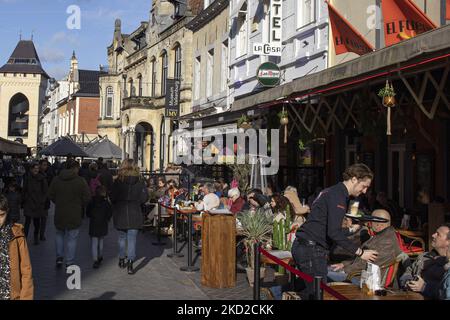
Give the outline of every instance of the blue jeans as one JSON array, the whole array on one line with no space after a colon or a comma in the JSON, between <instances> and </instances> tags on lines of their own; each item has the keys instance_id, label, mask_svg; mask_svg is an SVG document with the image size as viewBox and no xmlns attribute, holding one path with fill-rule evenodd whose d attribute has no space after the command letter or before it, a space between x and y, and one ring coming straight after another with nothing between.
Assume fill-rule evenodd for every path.
<instances>
[{"instance_id":1,"label":"blue jeans","mask_svg":"<svg viewBox=\"0 0 450 320\"><path fill-rule=\"evenodd\" d=\"M123 259L128 256L128 260L135 261L136 257L136 242L138 231L137 229L130 229L125 231L119 230L119 259ZM127 254L124 252L127 251Z\"/></svg>"},{"instance_id":2,"label":"blue jeans","mask_svg":"<svg viewBox=\"0 0 450 320\"><path fill-rule=\"evenodd\" d=\"M67 245L66 265L70 265L74 264L78 237L79 233L79 229L75 229L69 230L68 229L62 230L56 229L56 252L57 258L64 258L65 249L65 245Z\"/></svg>"},{"instance_id":3,"label":"blue jeans","mask_svg":"<svg viewBox=\"0 0 450 320\"><path fill-rule=\"evenodd\" d=\"M329 277L327 278L333 282L345 282L346 278L347 280L348 275L346 272L332 271L330 268L327 275ZM358 275L357 277L353 277L350 279L353 284L359 286L360 284L360 278Z\"/></svg>"},{"instance_id":4,"label":"blue jeans","mask_svg":"<svg viewBox=\"0 0 450 320\"><path fill-rule=\"evenodd\" d=\"M295 263L300 271L313 277L318 276L322 277L322 282L327 283L327 268L328 250L325 249L317 245L316 246L300 244L295 240L291 250ZM314 282L308 282L304 280L300 281L301 286L300 294L303 300L310 300L314 299Z\"/></svg>"},{"instance_id":5,"label":"blue jeans","mask_svg":"<svg viewBox=\"0 0 450 320\"><path fill-rule=\"evenodd\" d=\"M96 261L101 257L103 257L103 248L104 238L102 237L91 237L91 243L92 257L94 261Z\"/></svg>"}]
</instances>

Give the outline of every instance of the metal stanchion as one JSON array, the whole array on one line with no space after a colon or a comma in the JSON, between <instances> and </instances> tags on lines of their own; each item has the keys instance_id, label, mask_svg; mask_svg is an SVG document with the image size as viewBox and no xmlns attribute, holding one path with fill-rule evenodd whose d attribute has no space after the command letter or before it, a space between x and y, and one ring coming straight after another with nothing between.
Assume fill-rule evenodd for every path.
<instances>
[{"instance_id":1,"label":"metal stanchion","mask_svg":"<svg viewBox=\"0 0 450 320\"><path fill-rule=\"evenodd\" d=\"M254 252L254 275L253 296L253 300L260 300L260 254L259 249L260 245L259 243L255 243L253 248Z\"/></svg>"},{"instance_id":2,"label":"metal stanchion","mask_svg":"<svg viewBox=\"0 0 450 320\"><path fill-rule=\"evenodd\" d=\"M157 242L153 242L152 244L158 246L162 246L166 244L163 242L161 242L161 204L158 203L158 218L157 235Z\"/></svg>"},{"instance_id":3,"label":"metal stanchion","mask_svg":"<svg viewBox=\"0 0 450 320\"><path fill-rule=\"evenodd\" d=\"M174 208L173 219L173 232L172 236L173 242L173 253L166 255L171 258L174 257L182 257L185 255L181 253L178 253L178 249L177 232L177 214L178 212L176 207Z\"/></svg>"},{"instance_id":4,"label":"metal stanchion","mask_svg":"<svg viewBox=\"0 0 450 320\"><path fill-rule=\"evenodd\" d=\"M322 277L320 276L315 276L314 279L314 299L317 300L323 300L323 292L320 286L322 281Z\"/></svg>"},{"instance_id":5,"label":"metal stanchion","mask_svg":"<svg viewBox=\"0 0 450 320\"><path fill-rule=\"evenodd\" d=\"M181 271L194 272L199 270L199 268L194 266L192 263L192 236L193 238L192 229L192 213L189 213L188 220L188 265L185 267L181 267L180 269Z\"/></svg>"}]
</instances>

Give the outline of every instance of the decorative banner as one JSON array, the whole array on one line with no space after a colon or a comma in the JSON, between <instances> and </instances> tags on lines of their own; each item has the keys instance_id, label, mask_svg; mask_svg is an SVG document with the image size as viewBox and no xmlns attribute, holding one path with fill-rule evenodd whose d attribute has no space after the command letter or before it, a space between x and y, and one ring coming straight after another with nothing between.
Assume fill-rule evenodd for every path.
<instances>
[{"instance_id":1,"label":"decorative banner","mask_svg":"<svg viewBox=\"0 0 450 320\"><path fill-rule=\"evenodd\" d=\"M382 9L384 20L385 45L389 46L436 28L436 26L421 10L412 0L382 0Z\"/></svg>"},{"instance_id":2,"label":"decorative banner","mask_svg":"<svg viewBox=\"0 0 450 320\"><path fill-rule=\"evenodd\" d=\"M166 82L165 108L165 116L168 117L178 117L179 115L180 103L180 87L181 83L179 79L167 79Z\"/></svg>"},{"instance_id":3,"label":"decorative banner","mask_svg":"<svg viewBox=\"0 0 450 320\"><path fill-rule=\"evenodd\" d=\"M333 36L333 40L335 47L336 55L348 52L353 52L359 55L363 55L370 52L374 51L374 47L340 14L327 0L329 15Z\"/></svg>"},{"instance_id":4,"label":"decorative banner","mask_svg":"<svg viewBox=\"0 0 450 320\"><path fill-rule=\"evenodd\" d=\"M270 62L266 62L262 64L258 67L257 74L257 78L260 84L267 87L273 87L279 84L280 83L281 73L280 68L275 64Z\"/></svg>"}]
</instances>

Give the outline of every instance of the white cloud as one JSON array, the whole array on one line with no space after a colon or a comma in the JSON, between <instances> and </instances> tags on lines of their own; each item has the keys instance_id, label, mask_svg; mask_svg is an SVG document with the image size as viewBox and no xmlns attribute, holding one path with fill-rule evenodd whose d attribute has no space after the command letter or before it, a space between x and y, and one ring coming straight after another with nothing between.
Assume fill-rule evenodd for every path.
<instances>
[{"instance_id":1,"label":"white cloud","mask_svg":"<svg viewBox=\"0 0 450 320\"><path fill-rule=\"evenodd\" d=\"M63 51L59 49L45 47L41 49L40 48L39 55L42 62L51 63L59 63L65 61L65 55Z\"/></svg>"},{"instance_id":2,"label":"white cloud","mask_svg":"<svg viewBox=\"0 0 450 320\"><path fill-rule=\"evenodd\" d=\"M55 33L51 38L51 42L54 44L67 43L73 45L79 45L79 41L77 37L73 35L67 34L66 32L62 31Z\"/></svg>"},{"instance_id":3,"label":"white cloud","mask_svg":"<svg viewBox=\"0 0 450 320\"><path fill-rule=\"evenodd\" d=\"M64 78L67 74L67 69L61 66L57 66L50 68L46 71L49 75L57 80L60 80Z\"/></svg>"}]
</instances>

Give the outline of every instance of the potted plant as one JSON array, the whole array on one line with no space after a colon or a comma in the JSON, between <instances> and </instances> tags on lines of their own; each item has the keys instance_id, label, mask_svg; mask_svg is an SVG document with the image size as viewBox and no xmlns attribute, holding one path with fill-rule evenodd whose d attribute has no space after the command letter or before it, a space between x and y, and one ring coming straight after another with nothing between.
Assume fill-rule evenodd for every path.
<instances>
[{"instance_id":1,"label":"potted plant","mask_svg":"<svg viewBox=\"0 0 450 320\"><path fill-rule=\"evenodd\" d=\"M396 93L395 92L392 83L390 86L388 81L386 81L386 86L379 90L378 96L382 98L383 100L383 105L387 107L393 107L395 104L395 97Z\"/></svg>"},{"instance_id":2,"label":"potted plant","mask_svg":"<svg viewBox=\"0 0 450 320\"><path fill-rule=\"evenodd\" d=\"M288 113L283 107L283 110L282 111L278 113L278 117L280 118L280 124L283 125L287 125L289 122Z\"/></svg>"},{"instance_id":3,"label":"potted plant","mask_svg":"<svg viewBox=\"0 0 450 320\"><path fill-rule=\"evenodd\" d=\"M245 237L242 241L245 247L248 266L246 269L248 279L251 287L253 286L254 276L254 259L255 255L254 248L254 243L267 243L271 241L272 223L272 217L266 213L265 209L261 208L256 210L256 212L250 211L244 211L237 217L241 228L241 234ZM260 274L263 279L265 268L260 268Z\"/></svg>"},{"instance_id":4,"label":"potted plant","mask_svg":"<svg viewBox=\"0 0 450 320\"><path fill-rule=\"evenodd\" d=\"M244 114L243 113L239 119L238 118L237 124L238 128L247 129L251 128L251 126L249 118Z\"/></svg>"}]
</instances>

